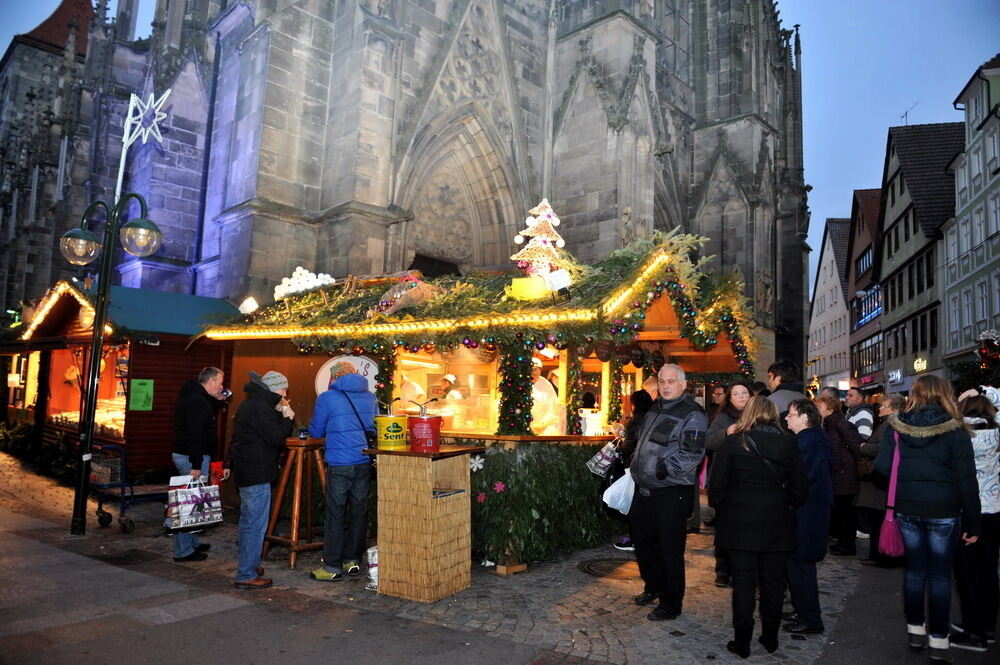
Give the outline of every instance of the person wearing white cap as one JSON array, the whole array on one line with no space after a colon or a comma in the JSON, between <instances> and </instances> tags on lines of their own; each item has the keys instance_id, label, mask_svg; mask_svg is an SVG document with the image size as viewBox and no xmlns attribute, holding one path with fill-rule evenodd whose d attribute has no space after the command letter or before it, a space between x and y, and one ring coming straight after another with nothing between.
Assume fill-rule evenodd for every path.
<instances>
[{"instance_id":1,"label":"person wearing white cap","mask_svg":"<svg viewBox=\"0 0 1000 665\"><path fill-rule=\"evenodd\" d=\"M263 589L271 586L272 580L261 576L260 561L271 501L271 484L277 477L278 453L292 432L294 413L287 401L288 379L279 372L270 371L261 376L251 370L250 379L244 387L247 397L235 413L233 440L226 466L232 468L239 489L241 504L238 535L239 557L235 580L235 587L247 589Z\"/></svg>"},{"instance_id":2,"label":"person wearing white cap","mask_svg":"<svg viewBox=\"0 0 1000 665\"><path fill-rule=\"evenodd\" d=\"M459 400L463 398L462 393L454 386L457 382L457 378L454 374L448 373L443 376L440 381L439 386L444 399L451 400Z\"/></svg>"},{"instance_id":3,"label":"person wearing white cap","mask_svg":"<svg viewBox=\"0 0 1000 665\"><path fill-rule=\"evenodd\" d=\"M536 436L551 435L561 435L565 433L564 428L565 409L559 399L555 388L550 381L541 376L542 372L542 363L540 359L532 357L532 396L533 400L532 413L532 430Z\"/></svg>"}]
</instances>

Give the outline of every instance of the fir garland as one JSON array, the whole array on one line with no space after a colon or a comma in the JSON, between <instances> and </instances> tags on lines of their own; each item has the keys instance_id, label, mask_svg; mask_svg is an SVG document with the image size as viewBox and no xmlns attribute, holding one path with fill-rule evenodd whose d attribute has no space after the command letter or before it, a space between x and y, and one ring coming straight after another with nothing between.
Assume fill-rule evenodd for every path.
<instances>
[{"instance_id":1,"label":"fir garland","mask_svg":"<svg viewBox=\"0 0 1000 665\"><path fill-rule=\"evenodd\" d=\"M624 361L620 356L616 355L611 359L610 372L609 401L607 413L607 418L608 424L621 421L623 412L623 394L621 385L624 377Z\"/></svg>"},{"instance_id":2,"label":"fir garland","mask_svg":"<svg viewBox=\"0 0 1000 665\"><path fill-rule=\"evenodd\" d=\"M531 390L532 376L531 351L513 345L502 347L500 357L500 396L497 434L508 435L532 435L530 427L533 399Z\"/></svg>"},{"instance_id":3,"label":"fir garland","mask_svg":"<svg viewBox=\"0 0 1000 665\"><path fill-rule=\"evenodd\" d=\"M583 370L582 359L578 351L573 350L568 355L567 361L566 404L566 412L567 433L573 435L583 435L582 418L579 413L582 406L582 380Z\"/></svg>"}]
</instances>

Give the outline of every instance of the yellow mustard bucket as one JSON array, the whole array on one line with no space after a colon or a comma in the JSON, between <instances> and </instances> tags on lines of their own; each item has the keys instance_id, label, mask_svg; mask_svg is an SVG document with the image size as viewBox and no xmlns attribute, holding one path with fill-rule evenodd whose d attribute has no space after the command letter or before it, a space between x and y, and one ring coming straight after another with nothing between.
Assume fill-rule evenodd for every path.
<instances>
[{"instance_id":1,"label":"yellow mustard bucket","mask_svg":"<svg viewBox=\"0 0 1000 665\"><path fill-rule=\"evenodd\" d=\"M379 415L375 417L377 437L377 446L380 449L391 450L408 450L406 434L406 416L397 416Z\"/></svg>"}]
</instances>

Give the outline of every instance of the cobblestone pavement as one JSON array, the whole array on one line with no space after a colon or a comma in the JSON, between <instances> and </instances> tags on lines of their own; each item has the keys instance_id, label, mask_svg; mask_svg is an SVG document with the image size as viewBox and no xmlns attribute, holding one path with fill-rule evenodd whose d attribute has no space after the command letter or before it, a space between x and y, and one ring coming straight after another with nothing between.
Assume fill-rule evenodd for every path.
<instances>
[{"instance_id":1,"label":"cobblestone pavement","mask_svg":"<svg viewBox=\"0 0 1000 665\"><path fill-rule=\"evenodd\" d=\"M364 577L326 584L310 580L308 572L320 563L318 553L300 554L297 570L288 569L286 550L276 547L264 563L276 586L266 592L238 592L230 586L236 558L236 526L228 521L203 538L213 546L208 562L189 564L173 564L169 540L161 535L161 507L150 503L129 510L137 523L135 532L125 535L115 528L98 529L93 516L97 504L90 501L87 538L67 538L73 491L21 468L20 462L0 453L0 510L24 513L59 525L25 531L22 535L96 558L179 582L197 582L252 603L265 603L290 612L313 612L317 606L339 605L464 631L472 631L539 648L548 654L533 661L538 664L659 663L744 662L724 649L730 637L730 590L715 588L711 534L689 535L687 553L687 589L683 615L674 621L652 623L645 618L649 608L636 607L629 599L642 589L633 557L607 546L581 551L556 560L531 564L526 572L507 578L496 577L480 566L474 568L471 588L434 604L421 604L367 592ZM832 635L846 599L855 589L860 566L857 560L831 557L820 564L819 575L827 634ZM782 636L779 651L769 656L755 642L751 662L813 663L828 644L825 636ZM613 577L595 577L580 570L578 564L596 558L621 560ZM236 511L228 511L227 520L235 518Z\"/></svg>"}]
</instances>

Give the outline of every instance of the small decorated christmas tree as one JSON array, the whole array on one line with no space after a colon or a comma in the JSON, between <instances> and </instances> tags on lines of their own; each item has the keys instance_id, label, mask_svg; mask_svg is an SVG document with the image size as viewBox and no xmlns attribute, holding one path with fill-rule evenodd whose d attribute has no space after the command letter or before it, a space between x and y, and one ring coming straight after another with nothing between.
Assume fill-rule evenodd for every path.
<instances>
[{"instance_id":1,"label":"small decorated christmas tree","mask_svg":"<svg viewBox=\"0 0 1000 665\"><path fill-rule=\"evenodd\" d=\"M529 211L530 215L525 222L527 228L521 231L514 239L515 243L520 244L524 242L525 237L530 238L524 248L509 258L518 262L518 266L528 275L538 275L543 276L560 267L561 259L557 249L564 246L565 242L555 229L561 222L554 213L546 198L537 206Z\"/></svg>"}]
</instances>

